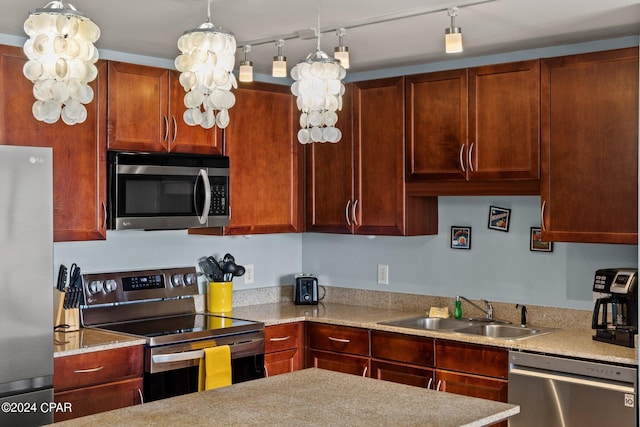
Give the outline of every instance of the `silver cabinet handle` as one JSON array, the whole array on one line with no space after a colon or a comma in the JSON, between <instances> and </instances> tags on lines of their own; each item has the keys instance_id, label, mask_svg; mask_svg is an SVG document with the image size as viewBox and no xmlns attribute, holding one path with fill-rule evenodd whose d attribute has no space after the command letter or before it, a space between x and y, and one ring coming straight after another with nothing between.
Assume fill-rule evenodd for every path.
<instances>
[{"instance_id":1,"label":"silver cabinet handle","mask_svg":"<svg viewBox=\"0 0 640 427\"><path fill-rule=\"evenodd\" d=\"M266 365L262 365L264 366L265 374L265 378L268 378L269 376L269 374L268 369Z\"/></svg>"},{"instance_id":2,"label":"silver cabinet handle","mask_svg":"<svg viewBox=\"0 0 640 427\"><path fill-rule=\"evenodd\" d=\"M167 116L163 116L163 117L165 124L165 135L163 140L166 142L167 142L169 133L169 125Z\"/></svg>"},{"instance_id":3,"label":"silver cabinet handle","mask_svg":"<svg viewBox=\"0 0 640 427\"><path fill-rule=\"evenodd\" d=\"M105 229L107 226L107 212L106 203L102 202L101 205L102 205L103 215L103 220L102 229Z\"/></svg>"},{"instance_id":4,"label":"silver cabinet handle","mask_svg":"<svg viewBox=\"0 0 640 427\"><path fill-rule=\"evenodd\" d=\"M140 404L144 404L144 400L142 392L140 389L137 389L140 399Z\"/></svg>"},{"instance_id":5,"label":"silver cabinet handle","mask_svg":"<svg viewBox=\"0 0 640 427\"><path fill-rule=\"evenodd\" d=\"M544 216L546 204L546 200L543 200L543 202L541 208L540 220L541 222L541 227L543 231L546 231L545 221L544 220Z\"/></svg>"},{"instance_id":6,"label":"silver cabinet handle","mask_svg":"<svg viewBox=\"0 0 640 427\"><path fill-rule=\"evenodd\" d=\"M476 143L471 143L468 153L468 162L470 171L472 172L474 171L473 164L473 154L472 156L474 145Z\"/></svg>"},{"instance_id":7,"label":"silver cabinet handle","mask_svg":"<svg viewBox=\"0 0 640 427\"><path fill-rule=\"evenodd\" d=\"M427 386L427 389L431 389L432 384L433 382L433 378L430 378Z\"/></svg>"},{"instance_id":8,"label":"silver cabinet handle","mask_svg":"<svg viewBox=\"0 0 640 427\"><path fill-rule=\"evenodd\" d=\"M348 226L351 226L351 224L349 216L351 200L348 200L346 204L345 212L345 216L346 220Z\"/></svg>"},{"instance_id":9,"label":"silver cabinet handle","mask_svg":"<svg viewBox=\"0 0 640 427\"><path fill-rule=\"evenodd\" d=\"M440 391L440 389L442 381L440 380L438 380L437 387L436 386L436 391Z\"/></svg>"},{"instance_id":10,"label":"silver cabinet handle","mask_svg":"<svg viewBox=\"0 0 640 427\"><path fill-rule=\"evenodd\" d=\"M362 376L362 377L366 377L367 372L368 370L368 366L365 366L364 369Z\"/></svg>"},{"instance_id":11,"label":"silver cabinet handle","mask_svg":"<svg viewBox=\"0 0 640 427\"><path fill-rule=\"evenodd\" d=\"M348 339L334 338L336 337L329 336L328 339L332 341L348 344L346 343L350 343L350 340Z\"/></svg>"},{"instance_id":12,"label":"silver cabinet handle","mask_svg":"<svg viewBox=\"0 0 640 427\"><path fill-rule=\"evenodd\" d=\"M90 373L97 372L105 368L103 367L105 366L101 366L94 368L84 369L74 370L74 373Z\"/></svg>"},{"instance_id":13,"label":"silver cabinet handle","mask_svg":"<svg viewBox=\"0 0 640 427\"><path fill-rule=\"evenodd\" d=\"M463 173L466 173L465 163L463 159L463 152L465 145L466 144L461 144L460 150L459 153L459 160L461 169Z\"/></svg>"},{"instance_id":14,"label":"silver cabinet handle","mask_svg":"<svg viewBox=\"0 0 640 427\"><path fill-rule=\"evenodd\" d=\"M177 122L175 116L172 115L173 127L173 134L172 141L170 142L174 143L176 139L177 135Z\"/></svg>"},{"instance_id":15,"label":"silver cabinet handle","mask_svg":"<svg viewBox=\"0 0 640 427\"><path fill-rule=\"evenodd\" d=\"M357 211L358 199L356 199L353 204L352 215L352 217L354 225L358 226L359 225L357 219L356 213Z\"/></svg>"},{"instance_id":16,"label":"silver cabinet handle","mask_svg":"<svg viewBox=\"0 0 640 427\"><path fill-rule=\"evenodd\" d=\"M287 336L283 337L273 337L268 340L271 342L277 342L286 341L290 339L290 336Z\"/></svg>"}]
</instances>

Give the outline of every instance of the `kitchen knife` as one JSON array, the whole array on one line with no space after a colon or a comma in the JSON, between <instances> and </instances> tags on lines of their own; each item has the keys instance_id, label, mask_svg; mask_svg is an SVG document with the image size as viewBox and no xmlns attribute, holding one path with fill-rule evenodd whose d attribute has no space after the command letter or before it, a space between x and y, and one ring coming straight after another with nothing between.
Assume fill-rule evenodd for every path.
<instances>
[{"instance_id":1,"label":"kitchen knife","mask_svg":"<svg viewBox=\"0 0 640 427\"><path fill-rule=\"evenodd\" d=\"M64 289L66 285L67 277L67 270L66 266L61 264L59 270L58 274L57 285L56 287L59 291L64 292Z\"/></svg>"}]
</instances>

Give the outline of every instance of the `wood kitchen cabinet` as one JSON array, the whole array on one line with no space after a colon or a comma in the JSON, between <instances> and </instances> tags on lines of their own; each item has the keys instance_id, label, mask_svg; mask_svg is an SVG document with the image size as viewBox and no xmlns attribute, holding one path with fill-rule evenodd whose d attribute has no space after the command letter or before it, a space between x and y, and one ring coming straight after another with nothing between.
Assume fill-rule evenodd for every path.
<instances>
[{"instance_id":1,"label":"wood kitchen cabinet","mask_svg":"<svg viewBox=\"0 0 640 427\"><path fill-rule=\"evenodd\" d=\"M86 106L87 118L84 123L68 126L61 120L53 124L47 124L36 120L31 113L33 102L33 84L23 76L23 67L27 59L19 47L0 46L0 87L3 95L0 99L0 144L48 147L53 147L53 213L54 241L98 240L106 238L106 153L107 69L105 61L97 62L98 76L90 85L94 91L94 100Z\"/></svg>"},{"instance_id":2,"label":"wood kitchen cabinet","mask_svg":"<svg viewBox=\"0 0 640 427\"><path fill-rule=\"evenodd\" d=\"M526 61L408 76L406 86L406 172L412 194L438 195L518 194L539 194L540 160L539 113L540 91L538 60Z\"/></svg>"},{"instance_id":3,"label":"wood kitchen cabinet","mask_svg":"<svg viewBox=\"0 0 640 427\"><path fill-rule=\"evenodd\" d=\"M188 126L182 118L186 109L183 100L186 93L179 82L179 73L174 70L110 61L108 80L108 148L112 150L122 150L152 152L173 152L211 154L222 154L222 131L218 128L205 129L200 126Z\"/></svg>"},{"instance_id":4,"label":"wood kitchen cabinet","mask_svg":"<svg viewBox=\"0 0 640 427\"><path fill-rule=\"evenodd\" d=\"M545 241L558 241L637 244L638 214L638 48L623 49L546 59L542 61L541 75L542 95L542 185L541 189L542 237Z\"/></svg>"},{"instance_id":5,"label":"wood kitchen cabinet","mask_svg":"<svg viewBox=\"0 0 640 427\"><path fill-rule=\"evenodd\" d=\"M433 388L435 354L434 339L426 337L415 336L374 330L371 334L371 377L383 380L426 388Z\"/></svg>"},{"instance_id":6,"label":"wood kitchen cabinet","mask_svg":"<svg viewBox=\"0 0 640 427\"><path fill-rule=\"evenodd\" d=\"M343 110L339 118L338 125L343 132L343 138L336 144L312 144L307 147L307 210L306 215L307 231L380 235L410 235L437 234L437 198L407 196L404 178L404 76L349 84L343 100Z\"/></svg>"},{"instance_id":7,"label":"wood kitchen cabinet","mask_svg":"<svg viewBox=\"0 0 640 427\"><path fill-rule=\"evenodd\" d=\"M308 350L307 361L307 367L313 367L368 377L370 369L370 345L369 330L358 328L310 322L307 326L307 346Z\"/></svg>"},{"instance_id":8,"label":"wood kitchen cabinet","mask_svg":"<svg viewBox=\"0 0 640 427\"><path fill-rule=\"evenodd\" d=\"M142 403L143 377L143 346L138 346L127 347L54 358L54 375L53 379L54 393L54 401L61 404L70 403L72 407L72 412L55 412L54 417L55 422L120 408Z\"/></svg>"},{"instance_id":9,"label":"wood kitchen cabinet","mask_svg":"<svg viewBox=\"0 0 640 427\"><path fill-rule=\"evenodd\" d=\"M284 324L268 326L264 328L265 338L265 369L267 377L295 371L302 369L304 362L304 322L296 322Z\"/></svg>"},{"instance_id":10,"label":"wood kitchen cabinet","mask_svg":"<svg viewBox=\"0 0 640 427\"><path fill-rule=\"evenodd\" d=\"M242 87L235 91L237 101L235 107L230 110L230 124L225 130L225 153L230 158L230 197L231 217L229 226L224 229L225 234L247 234L303 232L303 154L301 146L297 140L298 117L294 99L289 87L271 84L254 82L250 87Z\"/></svg>"}]
</instances>

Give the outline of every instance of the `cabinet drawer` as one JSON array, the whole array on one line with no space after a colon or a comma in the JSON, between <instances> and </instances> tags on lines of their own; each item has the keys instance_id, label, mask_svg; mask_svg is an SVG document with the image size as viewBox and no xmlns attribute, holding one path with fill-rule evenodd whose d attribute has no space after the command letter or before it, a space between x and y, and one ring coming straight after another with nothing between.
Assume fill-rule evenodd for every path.
<instances>
[{"instance_id":1,"label":"cabinet drawer","mask_svg":"<svg viewBox=\"0 0 640 427\"><path fill-rule=\"evenodd\" d=\"M143 378L141 377L132 379L61 392L54 395L55 402L63 404L70 403L72 412L56 412L54 415L54 421L56 422L121 408L142 403Z\"/></svg>"},{"instance_id":2,"label":"cabinet drawer","mask_svg":"<svg viewBox=\"0 0 640 427\"><path fill-rule=\"evenodd\" d=\"M143 373L143 346L132 346L120 348L55 358L53 383L55 392L68 389L81 387L114 381L130 377L141 377Z\"/></svg>"},{"instance_id":3,"label":"cabinet drawer","mask_svg":"<svg viewBox=\"0 0 640 427\"><path fill-rule=\"evenodd\" d=\"M486 346L474 345L449 341L441 341L437 340L435 345L436 349L436 366L439 368L455 371L488 376L506 379L508 374L508 352L504 349Z\"/></svg>"},{"instance_id":4,"label":"cabinet drawer","mask_svg":"<svg viewBox=\"0 0 640 427\"><path fill-rule=\"evenodd\" d=\"M372 331L371 342L371 347L372 357L376 358L402 362L418 365L432 367L434 366L434 339L431 338L379 331Z\"/></svg>"},{"instance_id":5,"label":"cabinet drawer","mask_svg":"<svg viewBox=\"0 0 640 427\"><path fill-rule=\"evenodd\" d=\"M367 356L370 354L369 345L369 330L357 328L323 324L317 323L309 323L308 328L309 348L316 349Z\"/></svg>"},{"instance_id":6,"label":"cabinet drawer","mask_svg":"<svg viewBox=\"0 0 640 427\"><path fill-rule=\"evenodd\" d=\"M268 326L264 328L265 338L265 353L270 353L290 349L299 348L302 337L302 322L297 322L295 323L291 323L278 325Z\"/></svg>"}]
</instances>

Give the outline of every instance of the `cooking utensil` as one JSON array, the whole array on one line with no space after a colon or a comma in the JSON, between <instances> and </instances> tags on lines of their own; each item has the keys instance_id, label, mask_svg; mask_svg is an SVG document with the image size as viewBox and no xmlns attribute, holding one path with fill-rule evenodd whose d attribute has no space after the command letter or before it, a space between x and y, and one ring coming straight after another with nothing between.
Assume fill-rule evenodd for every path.
<instances>
[{"instance_id":1,"label":"cooking utensil","mask_svg":"<svg viewBox=\"0 0 640 427\"><path fill-rule=\"evenodd\" d=\"M74 263L71 267L69 272L70 278L69 285L66 289L65 294L65 298L63 304L64 309L78 308L80 305L84 304L84 297L82 289L82 280L80 267L79 267Z\"/></svg>"},{"instance_id":2,"label":"cooking utensil","mask_svg":"<svg viewBox=\"0 0 640 427\"><path fill-rule=\"evenodd\" d=\"M67 279L67 270L66 266L61 264L59 270L58 274L57 285L56 287L59 291L64 292L64 289L66 285Z\"/></svg>"},{"instance_id":3,"label":"cooking utensil","mask_svg":"<svg viewBox=\"0 0 640 427\"><path fill-rule=\"evenodd\" d=\"M219 282L224 281L224 274L220 265L215 259L213 256L208 256L206 260L211 268L212 272L212 281L214 281Z\"/></svg>"},{"instance_id":4,"label":"cooking utensil","mask_svg":"<svg viewBox=\"0 0 640 427\"><path fill-rule=\"evenodd\" d=\"M208 260L204 259L199 262L199 265L203 273L209 282L210 281L214 281L214 271Z\"/></svg>"},{"instance_id":5,"label":"cooking utensil","mask_svg":"<svg viewBox=\"0 0 640 427\"><path fill-rule=\"evenodd\" d=\"M236 266L236 270L233 274L234 276L239 277L244 275L246 271L244 266L240 265L238 265Z\"/></svg>"}]
</instances>

